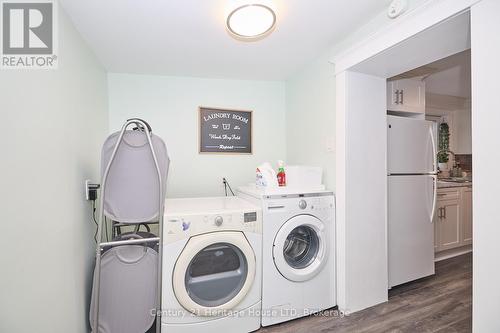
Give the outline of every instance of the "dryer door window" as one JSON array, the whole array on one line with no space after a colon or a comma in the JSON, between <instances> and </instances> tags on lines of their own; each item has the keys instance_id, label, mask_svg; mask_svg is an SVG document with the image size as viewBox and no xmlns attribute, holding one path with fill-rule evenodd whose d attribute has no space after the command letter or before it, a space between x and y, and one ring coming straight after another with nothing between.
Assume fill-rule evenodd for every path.
<instances>
[{"instance_id":1,"label":"dryer door window","mask_svg":"<svg viewBox=\"0 0 500 333\"><path fill-rule=\"evenodd\" d=\"M243 253L239 248L233 245L225 243L217 243L203 249L195 255L187 269L185 276L185 283L189 296L198 304L208 307L218 306L226 303L239 293L245 282L248 272L248 265Z\"/></svg>"},{"instance_id":2,"label":"dryer door window","mask_svg":"<svg viewBox=\"0 0 500 333\"><path fill-rule=\"evenodd\" d=\"M273 246L273 254L275 265L279 272L286 278L292 281L305 281L310 279L320 272L324 265L327 259L327 240L325 234L325 227L322 221L312 215L302 214L294 217L285 222L276 235Z\"/></svg>"},{"instance_id":3,"label":"dryer door window","mask_svg":"<svg viewBox=\"0 0 500 333\"><path fill-rule=\"evenodd\" d=\"M226 310L233 310L235 306L243 300L248 293L253 283L255 277L256 265L255 255L251 246L242 232L227 231L204 234L193 237L189 240L176 262L173 273L173 286L176 297L180 304L187 310L201 316L222 316Z\"/></svg>"}]
</instances>

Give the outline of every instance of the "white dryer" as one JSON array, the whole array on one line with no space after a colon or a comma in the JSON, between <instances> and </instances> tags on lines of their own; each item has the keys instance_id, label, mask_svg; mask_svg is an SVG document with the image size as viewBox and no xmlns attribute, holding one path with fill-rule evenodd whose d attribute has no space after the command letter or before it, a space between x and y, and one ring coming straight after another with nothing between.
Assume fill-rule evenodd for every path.
<instances>
[{"instance_id":1,"label":"white dryer","mask_svg":"<svg viewBox=\"0 0 500 333\"><path fill-rule=\"evenodd\" d=\"M336 306L335 257L335 210L333 193L324 190L316 191L280 189L264 191L252 186L239 188L237 195L261 206L263 214L263 265L262 298L262 325L267 326L309 315Z\"/></svg>"},{"instance_id":2,"label":"white dryer","mask_svg":"<svg viewBox=\"0 0 500 333\"><path fill-rule=\"evenodd\" d=\"M211 332L250 332L260 328L261 293L261 281L262 213L259 207L237 197L212 198L166 199L164 226L162 305L162 332L174 333Z\"/></svg>"}]
</instances>

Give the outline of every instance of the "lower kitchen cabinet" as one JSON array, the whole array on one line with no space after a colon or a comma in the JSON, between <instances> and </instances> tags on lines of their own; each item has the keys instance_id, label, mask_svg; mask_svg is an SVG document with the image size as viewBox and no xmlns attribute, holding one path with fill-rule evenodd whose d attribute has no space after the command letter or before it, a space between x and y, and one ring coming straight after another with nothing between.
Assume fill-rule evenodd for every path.
<instances>
[{"instance_id":1,"label":"lower kitchen cabinet","mask_svg":"<svg viewBox=\"0 0 500 333\"><path fill-rule=\"evenodd\" d=\"M472 244L472 229L473 231L472 220L473 211L472 202L472 188L468 187L469 188L463 188L462 193L462 197L463 207L462 211L463 217L462 234L461 236L463 245L467 245Z\"/></svg>"},{"instance_id":2,"label":"lower kitchen cabinet","mask_svg":"<svg viewBox=\"0 0 500 333\"><path fill-rule=\"evenodd\" d=\"M434 244L435 252L438 252L472 244L472 189L469 187L456 187L454 188L448 188L438 189L438 194L436 205L436 213L434 218L435 228L435 240Z\"/></svg>"},{"instance_id":3,"label":"lower kitchen cabinet","mask_svg":"<svg viewBox=\"0 0 500 333\"><path fill-rule=\"evenodd\" d=\"M438 247L438 251L450 249L460 246L461 240L461 217L460 215L461 207L459 199L452 200L440 201L438 207L438 221L437 225L439 238Z\"/></svg>"}]
</instances>

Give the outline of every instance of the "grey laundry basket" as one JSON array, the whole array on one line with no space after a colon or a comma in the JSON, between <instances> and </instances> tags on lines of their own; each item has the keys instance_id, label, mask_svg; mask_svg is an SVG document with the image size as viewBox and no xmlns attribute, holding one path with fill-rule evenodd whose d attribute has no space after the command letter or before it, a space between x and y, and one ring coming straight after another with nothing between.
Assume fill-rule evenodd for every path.
<instances>
[{"instance_id":1,"label":"grey laundry basket","mask_svg":"<svg viewBox=\"0 0 500 333\"><path fill-rule=\"evenodd\" d=\"M104 196L104 215L114 221L133 224L158 221L159 206L158 176L147 139L142 131L134 130L126 130L123 135L122 141L117 150L110 166L106 180ZM151 133L151 137L162 179L166 179L169 165L169 161L166 147L162 139ZM101 174L103 178L121 132L117 132L108 137L103 146L101 156ZM162 185L162 197L165 198L166 181Z\"/></svg>"},{"instance_id":2,"label":"grey laundry basket","mask_svg":"<svg viewBox=\"0 0 500 333\"><path fill-rule=\"evenodd\" d=\"M157 298L157 265L158 257L157 246L151 245L123 245L105 248L101 261L100 286L102 290L99 300L99 331L92 328L92 332L105 333L134 333L145 332L152 326L155 319L155 313ZM134 238L150 238L156 235L144 232L122 234L112 241L119 241ZM92 324L94 319L95 295L93 291L91 303L90 319Z\"/></svg>"},{"instance_id":3,"label":"grey laundry basket","mask_svg":"<svg viewBox=\"0 0 500 333\"><path fill-rule=\"evenodd\" d=\"M103 145L101 156L101 187L100 210L97 235L96 263L90 313L91 328L94 333L139 333L148 331L156 318L156 332L160 332L161 319L155 315L161 308L161 282L162 238L164 201L169 162L166 146L161 139L152 133L151 128L143 119L128 119L120 131L110 135ZM117 224L136 225L136 232L119 235L111 241L102 242L103 227L107 218ZM138 231L139 224L158 223L159 235L155 235ZM132 125L136 126L132 131L128 128Z\"/></svg>"}]
</instances>

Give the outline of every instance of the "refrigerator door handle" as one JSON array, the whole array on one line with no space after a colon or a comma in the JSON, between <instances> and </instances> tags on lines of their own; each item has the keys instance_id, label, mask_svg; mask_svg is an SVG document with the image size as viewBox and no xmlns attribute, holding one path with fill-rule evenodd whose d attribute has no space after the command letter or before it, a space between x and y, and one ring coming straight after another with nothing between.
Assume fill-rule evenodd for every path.
<instances>
[{"instance_id":1,"label":"refrigerator door handle","mask_svg":"<svg viewBox=\"0 0 500 333\"><path fill-rule=\"evenodd\" d=\"M433 126L431 126L429 127L431 142L432 146L433 158L433 172L436 173L437 173L437 156L436 145L436 141L434 135Z\"/></svg>"},{"instance_id":2,"label":"refrigerator door handle","mask_svg":"<svg viewBox=\"0 0 500 333\"><path fill-rule=\"evenodd\" d=\"M430 216L430 220L432 224L433 222L433 218L435 213L437 197L437 175L432 175L429 177L432 177L433 181L433 195L432 208Z\"/></svg>"}]
</instances>

